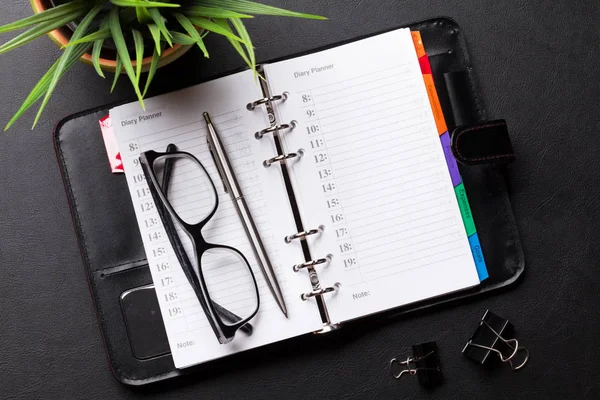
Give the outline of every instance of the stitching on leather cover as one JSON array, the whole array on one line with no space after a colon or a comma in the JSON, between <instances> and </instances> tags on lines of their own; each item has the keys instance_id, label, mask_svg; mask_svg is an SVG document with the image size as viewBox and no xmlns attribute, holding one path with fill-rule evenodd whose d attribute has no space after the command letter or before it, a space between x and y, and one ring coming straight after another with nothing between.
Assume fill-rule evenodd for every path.
<instances>
[{"instance_id":1,"label":"stitching on leather cover","mask_svg":"<svg viewBox=\"0 0 600 400\"><path fill-rule=\"evenodd\" d=\"M138 263L143 261L147 261L147 259L145 258L141 258L141 259L124 262L123 263L112 266L102 268L92 271L95 273L117 268L123 266L130 264ZM131 269L136 268L144 266L144 264L141 264L141 265L133 267Z\"/></svg>"},{"instance_id":2,"label":"stitching on leather cover","mask_svg":"<svg viewBox=\"0 0 600 400\"><path fill-rule=\"evenodd\" d=\"M487 161L491 160L500 159L513 156L509 153L498 155L483 157L478 157L470 158L466 157L461 154L459 144L460 140L464 133L470 132L476 130L490 128L503 125L503 123L490 123L492 124L487 124L471 127L466 128L458 131L456 139L456 146L455 146L457 153L462 160L467 161Z\"/></svg>"},{"instance_id":3,"label":"stitching on leather cover","mask_svg":"<svg viewBox=\"0 0 600 400\"><path fill-rule=\"evenodd\" d=\"M475 108L480 120L484 118L486 114L482 106L482 102L476 88L472 73L473 69L469 55L466 46L460 25L453 19L449 17L443 16L423 21L417 24L416 23L417 30L421 30L417 27L424 27L429 28L437 22L442 22L446 24L449 22L453 29L457 30L455 41L460 52L460 56L464 63L466 68L470 92L475 101Z\"/></svg>"},{"instance_id":4,"label":"stitching on leather cover","mask_svg":"<svg viewBox=\"0 0 600 400\"><path fill-rule=\"evenodd\" d=\"M483 118L482 106L480 97L475 89L475 84L473 80L471 60L467 55L468 55L465 45L464 40L460 40L463 38L457 36L457 41L461 54L461 58L465 61L469 84L471 93L475 100L476 110L478 115L480 119ZM456 26L460 29L459 25L457 23Z\"/></svg>"},{"instance_id":5,"label":"stitching on leather cover","mask_svg":"<svg viewBox=\"0 0 600 400\"><path fill-rule=\"evenodd\" d=\"M524 257L518 229L512 210L512 206L508 198L506 191L506 183L501 176L503 191L502 200L499 204L501 208L500 214L507 223L508 228L507 237L511 242L504 247L507 249L510 263L514 262L515 272L513 276L506 280L492 285L487 285L478 292L472 295L476 295L510 285L518 279L524 270ZM451 18L442 16L423 21L417 25L421 27L429 27L437 21L441 20L446 21L451 21L458 30L457 41L458 49L468 71L468 79L471 92L475 100L476 111L479 116L480 120L486 118L487 113L484 109L476 88L476 83L474 79L473 69L462 31L461 26ZM405 310L399 314L406 314ZM465 297L470 297L470 294Z\"/></svg>"},{"instance_id":6,"label":"stitching on leather cover","mask_svg":"<svg viewBox=\"0 0 600 400\"><path fill-rule=\"evenodd\" d=\"M478 116L480 120L483 117L482 112L481 100L475 89L474 83L472 77L472 68L473 67L469 66L467 68L468 80L471 92L474 98Z\"/></svg>"},{"instance_id":7,"label":"stitching on leather cover","mask_svg":"<svg viewBox=\"0 0 600 400\"><path fill-rule=\"evenodd\" d=\"M65 177L68 182L65 186L67 190L69 199L72 203L73 207L76 211L74 216L77 231L80 233L85 260L88 268L91 268L91 264L89 256L85 237L86 235L79 217L79 211L75 197L72 190L68 169L68 165L64 157L59 138L60 131L65 124L76 119L90 115L102 110L106 107L99 107L101 108L86 111L69 116L60 122L55 129L55 141L57 148L59 151L59 157ZM146 257L140 259L128 261L117 265L97 269L89 272L97 272L120 267L132 263L146 261Z\"/></svg>"},{"instance_id":8,"label":"stitching on leather cover","mask_svg":"<svg viewBox=\"0 0 600 400\"><path fill-rule=\"evenodd\" d=\"M81 244L84 246L79 246L83 253L85 262L87 266L86 271L86 276L90 271L91 265L85 237L86 236L79 217L79 211L75 197L72 190L70 178L68 170L68 165L64 157L59 136L62 128L69 122L95 113L100 111L109 109L121 103L111 105L106 106L106 105L76 113L66 117L57 124L54 130L54 141L61 166L61 174L64 173L64 178L67 178L63 182L67 192L69 202L72 203L73 207L76 211L75 213L71 212L72 217L75 221L75 227L81 239ZM139 262L146 259L140 259L132 262ZM99 269L99 271L113 267L106 267L108 268ZM127 264L127 263L116 266L115 267L121 266Z\"/></svg>"},{"instance_id":9,"label":"stitching on leather cover","mask_svg":"<svg viewBox=\"0 0 600 400\"><path fill-rule=\"evenodd\" d=\"M480 119L484 118L485 114L482 109L482 103L480 98L475 87L475 83L473 79L472 69L471 61L466 48L462 35L459 37L457 34L457 41L461 54L461 58L465 61L469 84L471 93L475 100L475 104L477 113ZM458 28L460 25L456 24Z\"/></svg>"},{"instance_id":10,"label":"stitching on leather cover","mask_svg":"<svg viewBox=\"0 0 600 400\"><path fill-rule=\"evenodd\" d=\"M72 202L73 206L77 211L75 214L71 213L75 221L76 228L80 234L83 247L82 247L84 255L85 261L89 269L91 266L85 237L85 233L79 217L79 211L77 206L77 202L73 193L67 164L65 160L61 146L60 140L58 135L63 126L68 122L80 117L80 116L73 116L61 121L55 130L55 141L57 148L59 151L59 157L65 177L68 182L65 186L67 190L69 199ZM94 112L91 112L81 115L82 116L91 114Z\"/></svg>"},{"instance_id":11,"label":"stitching on leather cover","mask_svg":"<svg viewBox=\"0 0 600 400\"><path fill-rule=\"evenodd\" d=\"M100 309L101 302L96 290L92 288L93 273L104 270L91 271L91 265L85 237L85 233L79 217L79 211L76 200L71 187L71 183L68 169L68 165L64 157L59 137L62 127L69 122L79 118L84 117L117 105L119 104L102 106L76 113L66 117L57 123L53 133L54 138L55 152L57 153L64 184L70 208L70 212L76 229L80 252L82 253L88 285L94 306L94 311L98 323L104 349L109 360L109 367L119 380L134 382L152 381L154 379L168 376L172 371L166 373L154 375L149 379L134 379L124 376L119 362L113 363L113 359L110 354L112 350L107 341L105 328L104 315ZM139 262L146 259L142 259L134 262Z\"/></svg>"},{"instance_id":12,"label":"stitching on leather cover","mask_svg":"<svg viewBox=\"0 0 600 400\"><path fill-rule=\"evenodd\" d=\"M515 265L516 269L515 274L509 279L487 287L474 295L481 293L486 292L510 285L516 281L523 272L525 260L517 226L512 208L507 192L505 178L501 177L503 192L501 204L503 218L507 222L509 232L507 234L511 241L507 247L514 249L509 252L509 256L517 263ZM467 67L471 92L476 100L477 113L480 119L485 118L486 113L482 108L482 103L475 87L475 83L473 78L471 62L463 35L458 35L457 40L461 55ZM427 21L423 21L423 25L426 26L428 22L434 21L440 19L453 21L461 33L461 26L452 19L447 17L440 17Z\"/></svg>"}]
</instances>

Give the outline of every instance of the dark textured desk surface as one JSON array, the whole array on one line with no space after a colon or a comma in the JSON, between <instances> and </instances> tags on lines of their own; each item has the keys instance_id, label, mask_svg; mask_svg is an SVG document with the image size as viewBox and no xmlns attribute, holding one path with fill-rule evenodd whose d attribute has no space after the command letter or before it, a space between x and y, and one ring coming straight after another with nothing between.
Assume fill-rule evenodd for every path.
<instances>
[{"instance_id":1,"label":"dark textured desk surface","mask_svg":"<svg viewBox=\"0 0 600 400\"><path fill-rule=\"evenodd\" d=\"M597 367L600 356L600 294L600 166L600 80L600 3L596 0L563 1L535 0L403 0L361 1L273 0L269 3L328 15L328 23L260 17L250 23L259 59L270 59L439 15L452 16L463 28L490 116L508 119L518 160L510 169L512 198L526 254L527 266L522 280L508 291L472 301L405 317L372 327L360 325L330 338L326 337L313 348L299 349L292 343L264 350L264 360L241 364L232 361L229 369L139 390L120 385L110 374L96 321L52 144L51 133L56 120L72 113L109 102L134 99L125 80L113 96L107 94L110 83L97 77L89 66L77 65L61 83L37 130L30 131L31 113L0 139L0 398L130 398L146 395L183 399L234 398L398 398L600 399L600 374ZM505 367L486 372L460 355L460 350L486 307L513 321L520 341L531 350L531 360L525 369L515 374ZM45 37L12 53L0 56L0 125L4 125L30 89L59 52ZM432 392L422 390L416 380L393 381L386 368L391 357L405 353L412 343L438 340L447 383ZM190 85L243 64L224 42L214 40L210 61L202 60L196 50L158 74L156 93ZM28 0L0 0L0 25L29 14Z\"/></svg>"}]
</instances>

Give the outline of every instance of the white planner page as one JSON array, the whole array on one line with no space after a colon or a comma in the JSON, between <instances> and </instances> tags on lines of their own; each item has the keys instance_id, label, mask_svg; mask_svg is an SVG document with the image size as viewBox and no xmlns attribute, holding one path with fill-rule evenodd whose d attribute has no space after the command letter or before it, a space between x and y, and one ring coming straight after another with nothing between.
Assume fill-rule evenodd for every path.
<instances>
[{"instance_id":1,"label":"white planner page","mask_svg":"<svg viewBox=\"0 0 600 400\"><path fill-rule=\"evenodd\" d=\"M266 66L266 73L273 93L289 92L288 100L277 105L277 110L282 121L297 120L297 128L285 134L287 151L304 150L304 157L290 165L305 229L311 229L324 224L325 229L321 236L309 238L313 257L319 258L330 254L334 257L328 266L316 266L323 287L341 283L337 293L324 295L332 320L340 322L480 284L427 94L410 31L402 29L325 51Z\"/></svg>"},{"instance_id":2,"label":"white planner page","mask_svg":"<svg viewBox=\"0 0 600 400\"><path fill-rule=\"evenodd\" d=\"M269 141L257 141L253 133L269 125L265 111L250 112L246 108L246 104L263 96L251 70L183 90L146 100L146 111L142 111L137 102L111 109L111 116L122 157L131 196L176 368L182 368L319 329L322 325L317 307L299 300L299 294L306 287L306 278L293 273L291 268L302 254L284 243L284 237L289 233L287 227L294 225L280 170L263 168L262 161L273 156L275 150ZM252 336L238 330L233 342L223 345L219 343L193 290L183 272L169 241L155 206L138 159L140 153L149 150L164 152L171 142L181 151L190 152L200 160L217 187L219 206L218 210L203 232L208 242L231 246L241 251L250 262L259 287L260 305L258 314L250 321L254 328ZM202 115L204 111L209 112L227 150L239 182L275 270L287 306L289 319L285 318L266 285L230 196L224 192L223 185L207 146L207 127ZM178 176L174 169L170 192L176 191L181 201L208 207L204 202L212 201L186 184L186 176ZM237 278L226 275L229 280L222 283L223 290L236 290ZM227 292L220 292L220 302L227 307ZM191 249L191 241L182 241L185 248Z\"/></svg>"}]
</instances>

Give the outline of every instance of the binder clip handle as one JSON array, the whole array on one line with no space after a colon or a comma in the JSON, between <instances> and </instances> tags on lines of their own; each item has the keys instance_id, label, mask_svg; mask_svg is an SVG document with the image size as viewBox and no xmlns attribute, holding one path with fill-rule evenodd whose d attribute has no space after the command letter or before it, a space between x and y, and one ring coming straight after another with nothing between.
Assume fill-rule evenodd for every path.
<instances>
[{"instance_id":1,"label":"binder clip handle","mask_svg":"<svg viewBox=\"0 0 600 400\"><path fill-rule=\"evenodd\" d=\"M508 363L513 371L519 370L525 366L529 359L529 350L519 346L518 340L514 338L510 339L506 339L503 335L510 334L513 328L509 321L487 310L478 325L477 329L465 346L463 350L463 354L475 361L481 364L486 364L490 359L489 355L496 354L502 363Z\"/></svg>"},{"instance_id":2,"label":"binder clip handle","mask_svg":"<svg viewBox=\"0 0 600 400\"><path fill-rule=\"evenodd\" d=\"M519 347L519 343L517 339L505 339L489 325L486 321L480 322L488 327L487 328L503 342L504 342L509 349L512 349L512 353L507 357L499 350L495 348L474 343L473 343L471 339L467 345L488 350L493 352L497 354L502 362L504 363L508 362L512 370L516 371L524 367L528 361L529 357L529 350L523 347ZM515 366L513 362L515 358L519 353L524 353L524 356L522 362Z\"/></svg>"},{"instance_id":3,"label":"binder clip handle","mask_svg":"<svg viewBox=\"0 0 600 400\"><path fill-rule=\"evenodd\" d=\"M432 387L440 385L444 380L441 366L437 350L437 345L434 341L412 346L413 352L413 356L408 356L405 361L401 361L397 358L393 358L390 362L390 372L393 378L398 380L405 376L417 376L421 384L426 387Z\"/></svg>"},{"instance_id":4,"label":"binder clip handle","mask_svg":"<svg viewBox=\"0 0 600 400\"><path fill-rule=\"evenodd\" d=\"M417 367L417 363L426 358L434 354L433 350L425 356L418 358L411 358L410 356L404 361L400 361L396 358L393 358L390 362L390 371L393 378L397 379L401 379L404 374L408 374L412 376L416 375L418 371L424 371L428 370L433 371L440 371L439 367L435 368ZM402 366L406 366L406 369L398 372L394 365Z\"/></svg>"}]
</instances>

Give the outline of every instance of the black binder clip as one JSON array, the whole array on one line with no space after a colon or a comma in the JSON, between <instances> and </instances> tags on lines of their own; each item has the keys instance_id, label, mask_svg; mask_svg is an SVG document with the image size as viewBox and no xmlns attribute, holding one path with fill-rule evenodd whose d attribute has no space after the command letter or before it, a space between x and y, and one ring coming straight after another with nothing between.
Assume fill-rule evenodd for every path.
<instances>
[{"instance_id":1,"label":"black binder clip","mask_svg":"<svg viewBox=\"0 0 600 400\"><path fill-rule=\"evenodd\" d=\"M502 318L487 310L483 316L476 330L461 352L476 362L483 365L487 364L491 361L492 352L499 356L500 360L504 363L508 362L514 371L523 368L528 361L529 357L529 350L519 346L517 339L506 339L505 337L511 335L514 329L512 324L507 320ZM518 359L522 359L521 363L517 363Z\"/></svg>"},{"instance_id":2,"label":"black binder clip","mask_svg":"<svg viewBox=\"0 0 600 400\"><path fill-rule=\"evenodd\" d=\"M438 348L436 342L434 341L412 346L413 356L408 358L404 361L400 361L395 357L390 362L390 370L392 375L395 379L399 379L403 376L407 374L411 376L417 375L420 383L426 387L434 387L442 384L444 379L438 353Z\"/></svg>"}]
</instances>

